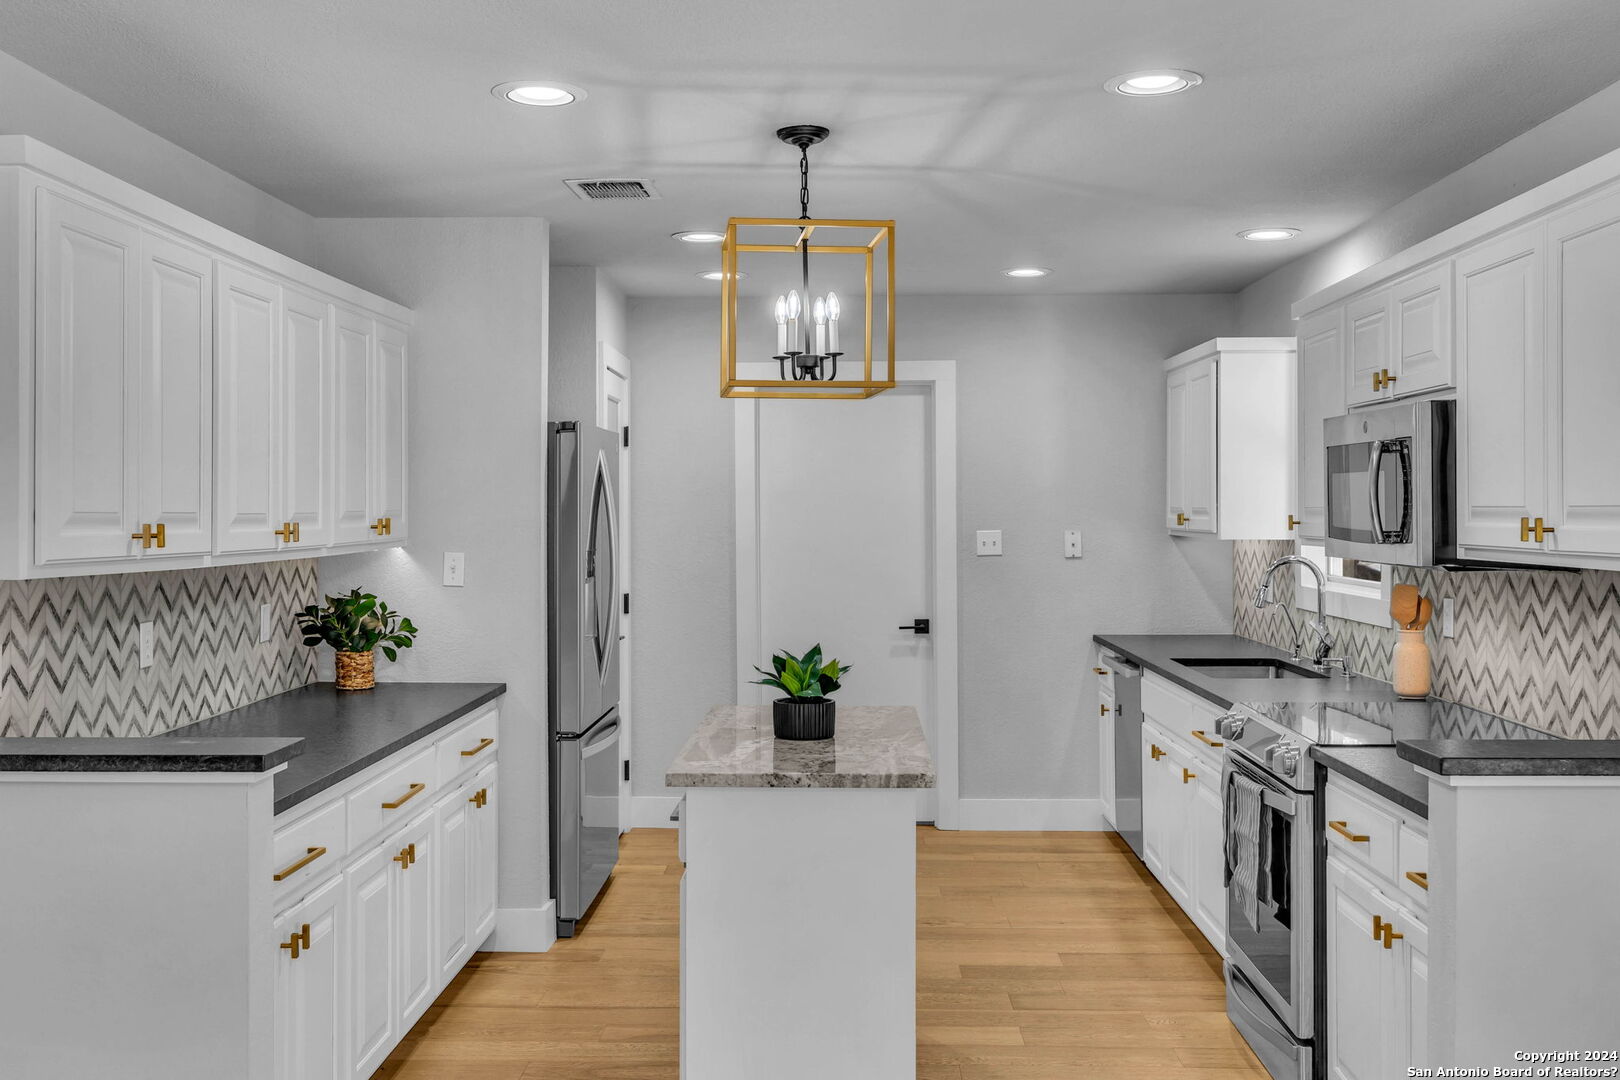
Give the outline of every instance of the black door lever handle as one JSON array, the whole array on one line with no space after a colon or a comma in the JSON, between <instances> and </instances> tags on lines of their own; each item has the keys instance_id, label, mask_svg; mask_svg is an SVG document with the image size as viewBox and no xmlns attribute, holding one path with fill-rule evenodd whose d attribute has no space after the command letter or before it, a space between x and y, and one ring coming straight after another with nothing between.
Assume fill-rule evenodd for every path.
<instances>
[{"instance_id":1,"label":"black door lever handle","mask_svg":"<svg viewBox=\"0 0 1620 1080\"><path fill-rule=\"evenodd\" d=\"M930 632L930 619L926 618L916 618L911 624L898 626L898 629L912 632L918 635L928 635Z\"/></svg>"}]
</instances>

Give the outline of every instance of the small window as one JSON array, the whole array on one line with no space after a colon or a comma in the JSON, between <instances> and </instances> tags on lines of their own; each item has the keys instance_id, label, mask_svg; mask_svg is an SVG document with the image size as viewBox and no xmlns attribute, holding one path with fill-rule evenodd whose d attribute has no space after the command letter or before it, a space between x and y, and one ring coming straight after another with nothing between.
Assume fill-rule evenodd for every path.
<instances>
[{"instance_id":1,"label":"small window","mask_svg":"<svg viewBox=\"0 0 1620 1080\"><path fill-rule=\"evenodd\" d=\"M1354 559L1329 558L1321 546L1301 544L1298 553L1315 563L1324 573L1326 580L1325 614L1384 627L1391 625L1388 613L1390 576L1385 565ZM1299 571L1296 593L1297 606L1308 611L1319 610L1314 576L1302 567Z\"/></svg>"}]
</instances>

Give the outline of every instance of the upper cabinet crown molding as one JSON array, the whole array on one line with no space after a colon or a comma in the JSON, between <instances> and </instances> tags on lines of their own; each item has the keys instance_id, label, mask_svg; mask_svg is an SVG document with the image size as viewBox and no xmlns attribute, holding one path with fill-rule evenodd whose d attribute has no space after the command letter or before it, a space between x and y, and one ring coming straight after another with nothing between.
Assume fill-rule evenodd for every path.
<instances>
[{"instance_id":1,"label":"upper cabinet crown molding","mask_svg":"<svg viewBox=\"0 0 1620 1080\"><path fill-rule=\"evenodd\" d=\"M288 259L25 137L0 136L0 250L18 253L0 272L0 402L10 402L0 433L0 580L182 568L315 555L402 543L406 526L406 389L412 312ZM344 349L346 331L365 341L358 360ZM356 516L359 526L345 534L343 514Z\"/></svg>"}]
</instances>

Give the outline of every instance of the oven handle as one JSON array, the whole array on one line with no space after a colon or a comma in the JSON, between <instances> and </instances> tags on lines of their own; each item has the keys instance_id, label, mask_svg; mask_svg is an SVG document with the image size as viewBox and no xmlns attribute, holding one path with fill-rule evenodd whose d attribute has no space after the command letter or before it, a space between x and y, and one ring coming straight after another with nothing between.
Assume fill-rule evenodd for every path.
<instances>
[{"instance_id":1,"label":"oven handle","mask_svg":"<svg viewBox=\"0 0 1620 1080\"><path fill-rule=\"evenodd\" d=\"M1370 461L1368 473L1371 520L1374 543L1382 543L1384 532L1379 494L1382 460L1384 453L1384 444L1382 439L1374 442L1375 449Z\"/></svg>"},{"instance_id":2,"label":"oven handle","mask_svg":"<svg viewBox=\"0 0 1620 1080\"><path fill-rule=\"evenodd\" d=\"M1248 778L1260 784L1263 790L1261 794L1266 805L1291 818L1298 817L1298 803L1294 797L1277 792L1263 776L1258 775L1254 769L1246 767L1241 758L1229 754L1231 766L1228 776L1241 772Z\"/></svg>"}]
</instances>

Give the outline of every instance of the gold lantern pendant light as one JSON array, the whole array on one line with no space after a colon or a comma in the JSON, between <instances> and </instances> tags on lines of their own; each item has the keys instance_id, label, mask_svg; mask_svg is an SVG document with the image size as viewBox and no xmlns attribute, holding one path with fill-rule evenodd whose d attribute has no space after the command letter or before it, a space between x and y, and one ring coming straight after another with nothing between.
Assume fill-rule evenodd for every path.
<instances>
[{"instance_id":1,"label":"gold lantern pendant light","mask_svg":"<svg viewBox=\"0 0 1620 1080\"><path fill-rule=\"evenodd\" d=\"M894 221L869 220L813 220L809 213L809 148L827 139L830 129L816 125L795 125L778 129L776 137L800 151L800 216L796 218L730 218L722 249L722 349L721 396L739 398L865 399L894 386ZM774 370L741 371L738 365L739 258L743 255L772 258L779 265L770 273L781 274L784 255L792 257L791 288L775 297L769 308L775 331L773 354L760 349L749 359L774 361ZM840 359L847 357L846 303L832 290L821 296L812 294L811 256L855 258L864 262L863 326L858 328L857 347L863 350L860 361L845 360L844 378L840 379ZM874 336L880 336L882 348L874 364ZM750 263L749 276L769 280Z\"/></svg>"}]
</instances>

